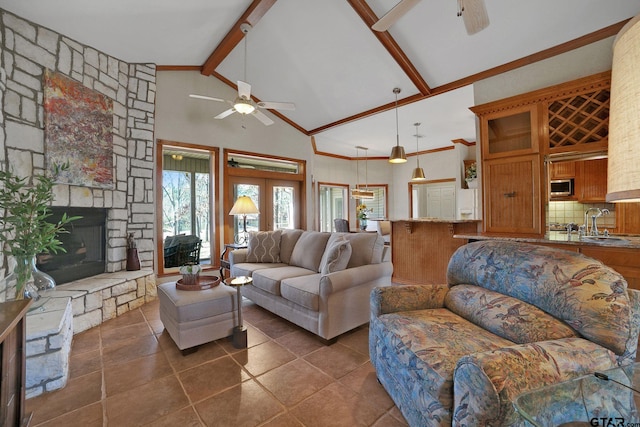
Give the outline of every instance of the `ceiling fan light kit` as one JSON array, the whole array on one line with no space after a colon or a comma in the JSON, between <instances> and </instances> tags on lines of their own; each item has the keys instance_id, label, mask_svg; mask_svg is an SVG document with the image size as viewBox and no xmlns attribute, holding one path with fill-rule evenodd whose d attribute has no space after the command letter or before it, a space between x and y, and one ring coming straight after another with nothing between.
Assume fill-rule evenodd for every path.
<instances>
[{"instance_id":1,"label":"ceiling fan light kit","mask_svg":"<svg viewBox=\"0 0 640 427\"><path fill-rule=\"evenodd\" d=\"M393 92L395 95L395 102L396 124L396 146L393 147L389 158L389 162L395 164L404 163L407 161L405 152L404 147L399 145L399 136L398 113L398 95L401 91L401 88L394 88Z\"/></svg>"},{"instance_id":2,"label":"ceiling fan light kit","mask_svg":"<svg viewBox=\"0 0 640 427\"><path fill-rule=\"evenodd\" d=\"M251 114L266 126L272 125L274 121L257 109L266 109L295 110L295 104L288 102L271 102L267 101L255 103L251 97L251 85L246 82L247 68L247 35L252 29L251 25L247 23L243 23L240 28L245 37L244 50L244 81L238 80L237 85L238 96L232 101L202 95L190 94L189 96L196 99L201 99L211 101L226 102L233 107L226 110L214 117L214 119L223 119L236 112L240 114L247 115Z\"/></svg>"},{"instance_id":3,"label":"ceiling fan light kit","mask_svg":"<svg viewBox=\"0 0 640 427\"><path fill-rule=\"evenodd\" d=\"M422 181L426 180L424 170L420 167L419 160L419 151L418 142L421 137L418 132L418 128L420 125L420 123L413 123L416 128L416 158L417 162L416 167L413 171L411 181Z\"/></svg>"}]
</instances>

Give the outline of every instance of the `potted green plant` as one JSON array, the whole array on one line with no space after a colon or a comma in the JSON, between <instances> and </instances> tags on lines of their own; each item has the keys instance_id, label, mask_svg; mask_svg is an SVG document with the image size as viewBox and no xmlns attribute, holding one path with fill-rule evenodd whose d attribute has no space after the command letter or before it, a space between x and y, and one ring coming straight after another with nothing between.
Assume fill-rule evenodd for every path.
<instances>
[{"instance_id":1,"label":"potted green plant","mask_svg":"<svg viewBox=\"0 0 640 427\"><path fill-rule=\"evenodd\" d=\"M26 285L32 278L32 273L35 268L35 256L41 253L66 252L58 238L58 234L67 232L63 226L80 217L70 217L65 214L56 224L46 221L53 214L49 207L53 199L53 192L54 178L69 166L65 165L55 165L53 176L18 177L10 169L0 172L0 209L4 212L0 219L0 238L5 256L11 256L17 261L13 272L15 283L15 299L21 299L25 296L34 296L38 293L33 289L27 290Z\"/></svg>"}]
</instances>

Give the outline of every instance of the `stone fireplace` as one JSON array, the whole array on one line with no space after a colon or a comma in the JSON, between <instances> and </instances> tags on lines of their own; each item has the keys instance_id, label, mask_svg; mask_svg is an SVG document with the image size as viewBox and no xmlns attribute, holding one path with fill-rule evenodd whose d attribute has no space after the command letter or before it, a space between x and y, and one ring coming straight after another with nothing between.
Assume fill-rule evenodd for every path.
<instances>
[{"instance_id":1,"label":"stone fireplace","mask_svg":"<svg viewBox=\"0 0 640 427\"><path fill-rule=\"evenodd\" d=\"M68 376L68 358L73 334L86 330L135 308L156 297L153 267L154 260L155 216L153 180L154 176L155 64L128 63L68 37L0 9L0 165L1 169L12 168L19 176L28 177L45 173L46 166L44 95L44 77L46 69L57 72L112 100L113 184L111 188L97 188L68 184L59 184L54 187L54 208L68 212L77 209L103 213L102 225L79 231L69 243L70 258L41 259L41 264L66 263L77 267L89 276L83 279L61 276L60 283L67 282L49 291L42 292L40 300L34 302L27 317L27 396L31 397L65 386ZM125 271L127 234L133 233L137 246L142 270L134 272ZM6 274L6 257L0 251L0 279ZM100 242L92 249L86 243L96 237ZM0 288L0 302L6 300L5 292ZM77 222L78 230L85 225Z\"/></svg>"}]
</instances>

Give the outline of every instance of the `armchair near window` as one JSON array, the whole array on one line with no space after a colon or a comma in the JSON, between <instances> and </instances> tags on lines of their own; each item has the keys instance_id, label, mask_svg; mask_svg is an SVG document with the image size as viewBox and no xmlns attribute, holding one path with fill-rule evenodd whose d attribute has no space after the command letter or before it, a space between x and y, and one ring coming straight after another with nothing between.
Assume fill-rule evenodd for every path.
<instances>
[{"instance_id":1,"label":"armchair near window","mask_svg":"<svg viewBox=\"0 0 640 427\"><path fill-rule=\"evenodd\" d=\"M350 230L349 225L349 221L345 219L340 219L336 218L338 219L334 219L334 225L337 233L338 232L349 232Z\"/></svg>"},{"instance_id":2,"label":"armchair near window","mask_svg":"<svg viewBox=\"0 0 640 427\"><path fill-rule=\"evenodd\" d=\"M200 252L201 244L202 240L194 235L179 235L175 236L169 236L165 239L164 246L164 268L175 267L190 264L199 264Z\"/></svg>"}]
</instances>

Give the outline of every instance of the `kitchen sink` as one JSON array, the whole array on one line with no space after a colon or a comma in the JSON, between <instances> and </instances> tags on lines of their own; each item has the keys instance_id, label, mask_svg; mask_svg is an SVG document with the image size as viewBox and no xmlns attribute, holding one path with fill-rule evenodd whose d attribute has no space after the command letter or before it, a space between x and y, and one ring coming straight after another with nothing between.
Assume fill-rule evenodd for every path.
<instances>
[{"instance_id":1,"label":"kitchen sink","mask_svg":"<svg viewBox=\"0 0 640 427\"><path fill-rule=\"evenodd\" d=\"M584 236L582 237L583 241L605 242L611 241L609 242L628 242L628 240L624 238L615 236Z\"/></svg>"}]
</instances>

